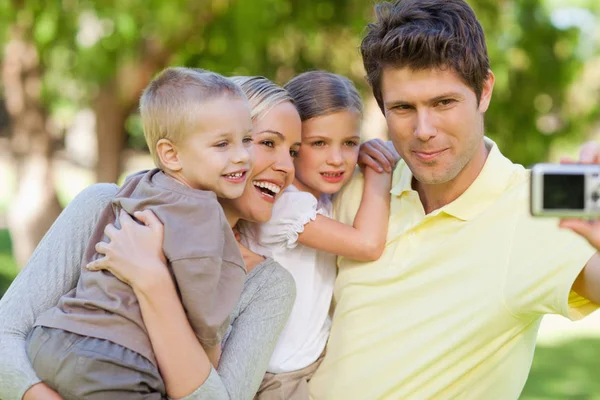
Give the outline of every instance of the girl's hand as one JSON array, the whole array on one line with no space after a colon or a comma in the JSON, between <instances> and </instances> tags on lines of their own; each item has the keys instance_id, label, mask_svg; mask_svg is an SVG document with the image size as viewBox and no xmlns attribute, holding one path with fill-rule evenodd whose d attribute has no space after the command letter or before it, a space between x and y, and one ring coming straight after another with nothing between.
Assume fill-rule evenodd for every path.
<instances>
[{"instance_id":1,"label":"girl's hand","mask_svg":"<svg viewBox=\"0 0 600 400\"><path fill-rule=\"evenodd\" d=\"M362 168L369 167L378 172L391 172L400 158L399 154L394 147L391 141L385 142L380 139L373 139L361 144L359 151L358 165Z\"/></svg>"},{"instance_id":2,"label":"girl's hand","mask_svg":"<svg viewBox=\"0 0 600 400\"><path fill-rule=\"evenodd\" d=\"M110 243L102 242L96 243L96 251L105 256L88 264L87 269L93 271L106 270L112 273L120 280L136 289L144 290L151 288L154 283L164 282L165 274L169 275L164 254L162 249L163 241L163 225L153 212L148 210L134 213L134 217L144 224L139 224L130 217L123 209L119 215L121 229L117 229L114 225L110 224L105 228L105 234L110 239Z\"/></svg>"}]
</instances>

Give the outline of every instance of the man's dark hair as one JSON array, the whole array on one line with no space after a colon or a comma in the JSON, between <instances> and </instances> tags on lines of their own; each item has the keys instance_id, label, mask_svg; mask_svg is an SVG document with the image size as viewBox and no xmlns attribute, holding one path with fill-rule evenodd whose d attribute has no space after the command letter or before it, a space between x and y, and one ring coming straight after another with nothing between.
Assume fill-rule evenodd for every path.
<instances>
[{"instance_id":1,"label":"man's dark hair","mask_svg":"<svg viewBox=\"0 0 600 400\"><path fill-rule=\"evenodd\" d=\"M382 70L387 67L398 68L407 67L414 70L421 70L433 68L451 68L474 91L479 102L481 97L483 84L488 76L490 67L484 32L471 7L464 0L397 0L393 2L383 2L375 6L376 21L367 25L367 33L361 44L361 52L368 82L372 87L374 95L380 107L384 111L381 87Z\"/></svg>"}]
</instances>

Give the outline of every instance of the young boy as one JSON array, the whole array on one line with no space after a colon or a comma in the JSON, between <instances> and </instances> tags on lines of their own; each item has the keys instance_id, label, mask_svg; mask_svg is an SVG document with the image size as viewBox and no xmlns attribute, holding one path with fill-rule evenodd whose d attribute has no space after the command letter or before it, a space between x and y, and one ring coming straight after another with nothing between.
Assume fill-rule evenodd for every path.
<instances>
[{"instance_id":1,"label":"young boy","mask_svg":"<svg viewBox=\"0 0 600 400\"><path fill-rule=\"evenodd\" d=\"M215 73L185 68L168 68L150 83L141 97L140 108L145 137L157 168L129 176L109 207L104 210L86 250L77 287L60 299L58 305L39 316L28 339L28 354L39 377L65 398L163 398L166 393L133 289L110 273L88 271L84 265L98 257L94 245L102 240L109 241L104 235L104 226L118 222L118 213L122 210L132 215L137 211L148 209L154 212L164 225L163 250L177 285L191 325L214 365L218 363L222 336L229 323L228 317L239 299L245 278L245 267L234 236L217 198L236 198L242 194L252 161L250 107L242 90L228 79Z\"/></svg>"}]
</instances>

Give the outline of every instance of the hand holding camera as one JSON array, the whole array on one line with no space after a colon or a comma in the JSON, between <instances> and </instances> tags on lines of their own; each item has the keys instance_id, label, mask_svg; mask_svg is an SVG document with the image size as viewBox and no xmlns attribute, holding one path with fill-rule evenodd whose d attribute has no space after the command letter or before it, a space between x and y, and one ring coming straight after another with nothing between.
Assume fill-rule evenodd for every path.
<instances>
[{"instance_id":1,"label":"hand holding camera","mask_svg":"<svg viewBox=\"0 0 600 400\"><path fill-rule=\"evenodd\" d=\"M538 164L532 167L531 184L531 215L542 217L546 216L562 218L560 222L560 227L570 229L583 237L594 247L600 250L600 144L593 142L587 142L580 150L580 156L578 162L568 159L563 159L560 164Z\"/></svg>"}]
</instances>

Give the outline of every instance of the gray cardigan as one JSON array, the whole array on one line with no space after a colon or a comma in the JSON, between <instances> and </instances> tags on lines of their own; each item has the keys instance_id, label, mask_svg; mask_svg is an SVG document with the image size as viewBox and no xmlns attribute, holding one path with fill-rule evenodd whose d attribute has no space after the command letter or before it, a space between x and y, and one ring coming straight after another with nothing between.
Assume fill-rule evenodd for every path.
<instances>
[{"instance_id":1,"label":"gray cardigan","mask_svg":"<svg viewBox=\"0 0 600 400\"><path fill-rule=\"evenodd\" d=\"M56 304L59 298L76 286L80 273L80 265L86 246L99 215L118 190L118 186L110 184L96 184L83 191L70 203L44 237L29 261L0 301L0 400L20 400L27 389L40 381L32 367L25 350L25 340L38 315ZM295 299L295 285L292 276L271 258L256 266L247 276L241 299L231 315L232 324L224 338L221 360L217 372L213 368L205 383L194 392L185 398L191 400L252 399L259 387L278 337L286 322Z\"/></svg>"}]
</instances>

